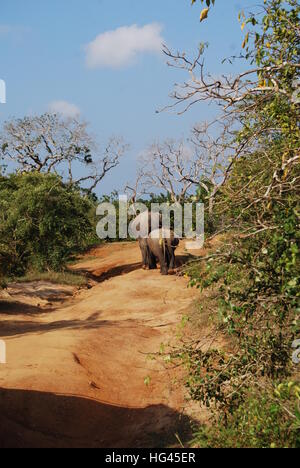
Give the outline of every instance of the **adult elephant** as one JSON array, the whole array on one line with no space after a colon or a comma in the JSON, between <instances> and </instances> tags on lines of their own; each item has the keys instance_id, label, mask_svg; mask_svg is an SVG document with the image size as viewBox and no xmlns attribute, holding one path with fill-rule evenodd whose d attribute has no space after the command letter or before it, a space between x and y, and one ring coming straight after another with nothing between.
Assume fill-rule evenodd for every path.
<instances>
[{"instance_id":1,"label":"adult elephant","mask_svg":"<svg viewBox=\"0 0 300 468\"><path fill-rule=\"evenodd\" d=\"M170 269L175 269L175 251L179 244L179 239L175 237L174 232L165 228L161 228L156 230L152 231L147 239L141 239L140 242L141 248L147 249L149 257L149 269L157 269L157 259L160 264L160 271L162 275L168 275Z\"/></svg>"},{"instance_id":2,"label":"adult elephant","mask_svg":"<svg viewBox=\"0 0 300 468\"><path fill-rule=\"evenodd\" d=\"M149 236L151 232L162 227L162 216L160 213L145 211L136 217L131 223L130 228L131 233L135 235L138 240L142 256L142 265L143 269L151 269L156 268L156 263L155 259L151 253L149 249L148 244L146 241Z\"/></svg>"}]
</instances>

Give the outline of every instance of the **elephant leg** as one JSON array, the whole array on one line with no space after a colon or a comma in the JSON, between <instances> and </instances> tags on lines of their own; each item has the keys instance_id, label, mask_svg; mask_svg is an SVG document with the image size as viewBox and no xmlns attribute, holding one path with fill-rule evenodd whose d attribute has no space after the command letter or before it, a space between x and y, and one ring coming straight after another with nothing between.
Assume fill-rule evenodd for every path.
<instances>
[{"instance_id":1,"label":"elephant leg","mask_svg":"<svg viewBox=\"0 0 300 468\"><path fill-rule=\"evenodd\" d=\"M142 267L145 269L148 265L148 247L146 242L145 239L139 239L139 246L141 251L142 257Z\"/></svg>"},{"instance_id":2,"label":"elephant leg","mask_svg":"<svg viewBox=\"0 0 300 468\"><path fill-rule=\"evenodd\" d=\"M167 247L166 245L166 249L163 245L160 244L159 239L155 239L149 238L148 240L148 244L150 255L150 264L152 264L156 266L157 258L159 262L161 274L166 275L168 274L168 264Z\"/></svg>"},{"instance_id":3,"label":"elephant leg","mask_svg":"<svg viewBox=\"0 0 300 468\"><path fill-rule=\"evenodd\" d=\"M175 249L173 249L172 246L169 250L170 260L169 268L173 270L174 268L175 270Z\"/></svg>"},{"instance_id":4,"label":"elephant leg","mask_svg":"<svg viewBox=\"0 0 300 468\"><path fill-rule=\"evenodd\" d=\"M157 264L155 255L152 252L149 246L148 245L147 239L141 239L143 238L139 239L139 243L142 255L142 263L143 269L148 269L153 270L157 268Z\"/></svg>"},{"instance_id":5,"label":"elephant leg","mask_svg":"<svg viewBox=\"0 0 300 468\"><path fill-rule=\"evenodd\" d=\"M168 258L167 245L164 250L164 248L160 249L159 256L158 255L160 266L160 271L162 275L168 275L169 268L168 265L169 263Z\"/></svg>"},{"instance_id":6,"label":"elephant leg","mask_svg":"<svg viewBox=\"0 0 300 468\"><path fill-rule=\"evenodd\" d=\"M156 257L151 251L149 247L148 250L148 265L150 270L158 269L157 268L157 264Z\"/></svg>"}]
</instances>

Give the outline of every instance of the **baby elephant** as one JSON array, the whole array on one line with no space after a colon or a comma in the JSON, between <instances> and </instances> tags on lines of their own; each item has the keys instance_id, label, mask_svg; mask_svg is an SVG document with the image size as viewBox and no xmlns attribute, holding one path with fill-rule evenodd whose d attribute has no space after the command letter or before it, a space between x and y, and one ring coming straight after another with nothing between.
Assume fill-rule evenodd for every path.
<instances>
[{"instance_id":1,"label":"baby elephant","mask_svg":"<svg viewBox=\"0 0 300 468\"><path fill-rule=\"evenodd\" d=\"M174 232L165 228L157 229L151 232L149 238L140 240L141 246L148 250L149 254L149 269L157 269L157 259L160 264L160 271L162 275L168 275L169 269L175 269L175 251L179 243L179 239L175 238Z\"/></svg>"}]
</instances>

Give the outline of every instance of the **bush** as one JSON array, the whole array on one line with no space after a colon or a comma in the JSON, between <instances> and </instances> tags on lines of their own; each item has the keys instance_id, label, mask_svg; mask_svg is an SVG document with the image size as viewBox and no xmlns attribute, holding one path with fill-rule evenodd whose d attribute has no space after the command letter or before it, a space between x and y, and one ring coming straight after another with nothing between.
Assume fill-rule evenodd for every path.
<instances>
[{"instance_id":1,"label":"bush","mask_svg":"<svg viewBox=\"0 0 300 468\"><path fill-rule=\"evenodd\" d=\"M30 269L41 271L51 270L60 271L71 258L73 254L81 251L96 241L95 224L93 217L95 208L93 202L87 197L82 196L79 190L69 185L65 185L57 175L44 175L36 172L27 174L15 174L0 178L0 269L3 275L21 275Z\"/></svg>"},{"instance_id":2,"label":"bush","mask_svg":"<svg viewBox=\"0 0 300 468\"><path fill-rule=\"evenodd\" d=\"M274 391L269 391L265 390L261 392L257 389L250 390L245 401L237 410L233 415L228 416L226 420L222 417L215 421L211 426L202 427L195 435L194 444L201 447L218 448L277 448L281 447L290 448L300 448L300 417L299 406L300 398L299 394L300 388L293 382L277 385Z\"/></svg>"}]
</instances>

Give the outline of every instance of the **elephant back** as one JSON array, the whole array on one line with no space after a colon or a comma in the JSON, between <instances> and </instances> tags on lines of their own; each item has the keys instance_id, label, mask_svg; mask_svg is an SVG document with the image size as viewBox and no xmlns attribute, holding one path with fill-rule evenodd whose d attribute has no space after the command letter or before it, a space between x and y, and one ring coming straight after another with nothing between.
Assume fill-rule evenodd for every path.
<instances>
[{"instance_id":1,"label":"elephant back","mask_svg":"<svg viewBox=\"0 0 300 468\"><path fill-rule=\"evenodd\" d=\"M148 237L151 232L161 228L162 224L162 216L160 213L152 212L145 211L136 217L134 221L132 223L132 227L135 231L140 233L140 237Z\"/></svg>"}]
</instances>

